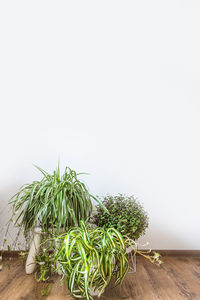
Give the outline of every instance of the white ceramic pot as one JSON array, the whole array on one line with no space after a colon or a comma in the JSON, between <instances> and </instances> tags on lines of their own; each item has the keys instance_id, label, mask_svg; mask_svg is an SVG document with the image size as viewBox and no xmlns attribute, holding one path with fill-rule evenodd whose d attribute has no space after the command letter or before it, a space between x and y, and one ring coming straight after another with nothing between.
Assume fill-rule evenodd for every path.
<instances>
[{"instance_id":1,"label":"white ceramic pot","mask_svg":"<svg viewBox=\"0 0 200 300\"><path fill-rule=\"evenodd\" d=\"M33 240L31 244L30 248L26 262L25 269L26 274L31 274L35 271L36 267L36 263L35 258L36 254L39 252L41 241L42 235L42 231L40 227L36 227L34 230L33 234Z\"/></svg>"},{"instance_id":2,"label":"white ceramic pot","mask_svg":"<svg viewBox=\"0 0 200 300\"><path fill-rule=\"evenodd\" d=\"M97 297L100 291L99 289L94 290L94 288L91 288L90 291L91 296L95 297L96 295Z\"/></svg>"}]
</instances>

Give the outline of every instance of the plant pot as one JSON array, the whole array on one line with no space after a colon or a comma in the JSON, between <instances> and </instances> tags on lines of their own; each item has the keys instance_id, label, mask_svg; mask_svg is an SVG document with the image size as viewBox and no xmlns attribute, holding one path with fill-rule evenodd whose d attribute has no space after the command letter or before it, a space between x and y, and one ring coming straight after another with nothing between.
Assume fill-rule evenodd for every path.
<instances>
[{"instance_id":1,"label":"plant pot","mask_svg":"<svg viewBox=\"0 0 200 300\"><path fill-rule=\"evenodd\" d=\"M92 297L99 296L97 295L101 292L100 291L99 289L90 288L90 294ZM103 293L104 293L104 292L103 291Z\"/></svg>"},{"instance_id":2,"label":"plant pot","mask_svg":"<svg viewBox=\"0 0 200 300\"><path fill-rule=\"evenodd\" d=\"M30 248L26 262L25 268L26 274L31 274L35 271L36 267L37 263L36 265L35 258L36 256L39 252L42 239L42 231L41 227L36 227L34 230L33 240L31 244ZM62 271L59 262L56 262L56 268L58 269L57 273L58 275L62 275ZM63 230L62 231L63 233ZM58 243L57 244L58 246Z\"/></svg>"},{"instance_id":3,"label":"plant pot","mask_svg":"<svg viewBox=\"0 0 200 300\"><path fill-rule=\"evenodd\" d=\"M31 274L35 271L36 267L35 257L39 251L41 242L42 235L42 231L40 227L36 227L33 232L33 241L31 243L30 249L28 255L25 266L25 270L26 274Z\"/></svg>"},{"instance_id":4,"label":"plant pot","mask_svg":"<svg viewBox=\"0 0 200 300\"><path fill-rule=\"evenodd\" d=\"M129 254L133 251L133 248L130 246L126 248L126 253Z\"/></svg>"},{"instance_id":5,"label":"plant pot","mask_svg":"<svg viewBox=\"0 0 200 300\"><path fill-rule=\"evenodd\" d=\"M128 273L135 273L136 271L136 256L134 251L132 247L131 246L126 248L126 252L128 256L129 260L129 268L130 268Z\"/></svg>"}]
</instances>

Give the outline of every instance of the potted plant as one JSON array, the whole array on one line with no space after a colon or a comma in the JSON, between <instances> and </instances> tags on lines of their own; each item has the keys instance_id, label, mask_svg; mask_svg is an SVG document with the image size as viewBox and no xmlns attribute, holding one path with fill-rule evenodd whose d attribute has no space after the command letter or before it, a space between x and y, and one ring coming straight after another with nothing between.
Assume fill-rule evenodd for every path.
<instances>
[{"instance_id":1,"label":"potted plant","mask_svg":"<svg viewBox=\"0 0 200 300\"><path fill-rule=\"evenodd\" d=\"M118 230L125 239L126 247L126 251L129 255L130 261L130 273L136 273L136 251L132 250L137 248L136 240L145 233L145 231L148 226L148 217L142 206L139 201L138 202L134 196L128 196L120 194L115 196L107 195L102 199L102 204L107 208L107 212L101 208L101 206L97 205L96 210L91 218L91 222L97 226L108 228L112 227Z\"/></svg>"},{"instance_id":2,"label":"potted plant","mask_svg":"<svg viewBox=\"0 0 200 300\"><path fill-rule=\"evenodd\" d=\"M55 238L56 240L60 240L60 246L55 257L55 262L59 262L63 275L63 279L67 281L68 287L73 297L82 299L86 298L87 300L92 299L94 295L100 297L110 282L111 278L114 278L116 286L122 282L129 270L129 265L128 256L126 252L127 243L137 253L144 256L152 262L160 263L159 255L154 253L153 255L141 252L134 248L130 239L125 241L119 231L114 228L97 227L95 228L90 225L88 225L82 220L79 227L73 227L66 233Z\"/></svg>"},{"instance_id":3,"label":"potted plant","mask_svg":"<svg viewBox=\"0 0 200 300\"><path fill-rule=\"evenodd\" d=\"M91 218L91 222L98 226L107 228L112 227L118 230L125 239L129 238L135 242L139 237L143 235L148 226L148 218L147 214L144 210L142 205L136 199L134 196L128 196L120 194L114 196L109 195L103 198L101 202L107 210L106 212L100 205L97 205L96 210Z\"/></svg>"},{"instance_id":4,"label":"potted plant","mask_svg":"<svg viewBox=\"0 0 200 300\"><path fill-rule=\"evenodd\" d=\"M67 167L61 176L59 166L51 175L37 166L43 175L42 180L33 182L22 187L11 202L13 210L13 216L9 224L13 222L15 216L15 222L19 227L18 234L23 228L24 236L28 238L33 230L34 234L26 264L26 273L33 273L37 264L39 268L35 275L38 281L43 281L47 280L50 273L60 271L65 279L67 279L68 286L73 296L81 298L92 299L92 295L97 294L100 296L108 285L112 277L114 277L116 285L121 283L125 277L130 268L127 251L130 247L134 254L138 253L153 262L161 263L158 253L149 254L150 252L142 252L137 249L136 239L145 232L148 225L148 218L141 205L132 197L128 197L121 195L113 197L108 195L102 202L97 198L91 195L83 182L78 179L79 174ZM93 224L87 224L92 211L92 206L91 199L94 199L98 204L97 209L92 218ZM41 235L43 235L43 239L41 242Z\"/></svg>"},{"instance_id":5,"label":"potted plant","mask_svg":"<svg viewBox=\"0 0 200 300\"><path fill-rule=\"evenodd\" d=\"M33 183L24 185L10 202L13 210L13 216L17 216L15 222L19 228L19 232L23 229L25 238L33 229L34 233L33 241L31 245L26 265L26 273L32 273L35 268L35 256L39 249L41 241L41 233L52 234L58 234L61 230L66 231L72 226L79 225L81 219L85 220L90 216L92 209L92 204L91 199L93 199L101 205L98 199L90 194L85 184L77 178L79 175L85 173L77 173L68 167L66 167L62 176L60 173L59 164L57 168L51 175L37 166L35 167L42 173L43 177L40 181L34 181Z\"/></svg>"},{"instance_id":6,"label":"potted plant","mask_svg":"<svg viewBox=\"0 0 200 300\"><path fill-rule=\"evenodd\" d=\"M79 227L71 228L68 233L58 237L62 242L54 261L59 261L62 270L63 276L67 279L68 287L74 297L93 299L92 296L96 294L100 297L106 287L113 276L115 279L115 285L120 284L127 273L129 269L128 259L127 259L125 242L120 233L116 229L112 228L105 229L100 227L94 228L86 224L82 220Z\"/></svg>"}]
</instances>

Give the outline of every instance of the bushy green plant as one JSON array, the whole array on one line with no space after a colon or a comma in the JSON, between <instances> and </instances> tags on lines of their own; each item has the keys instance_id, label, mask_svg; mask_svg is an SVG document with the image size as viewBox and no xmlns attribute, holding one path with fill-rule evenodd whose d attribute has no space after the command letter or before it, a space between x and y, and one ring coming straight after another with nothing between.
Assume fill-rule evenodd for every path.
<instances>
[{"instance_id":1,"label":"bushy green plant","mask_svg":"<svg viewBox=\"0 0 200 300\"><path fill-rule=\"evenodd\" d=\"M43 175L42 180L33 182L22 187L11 202L13 210L13 214L17 216L15 223L21 228L23 227L25 236L36 224L42 227L42 231L48 231L50 227L54 227L59 232L61 228L66 229L74 225L79 225L80 219L86 220L90 215L92 208L91 198L98 202L96 198L90 194L85 184L78 179L78 176L84 173L78 173L66 166L63 176L60 175L60 169L58 164L58 168L51 174L50 174L38 167L37 168Z\"/></svg>"},{"instance_id":2,"label":"bushy green plant","mask_svg":"<svg viewBox=\"0 0 200 300\"><path fill-rule=\"evenodd\" d=\"M68 233L58 238L61 242L60 248L56 256L55 261L58 261L64 276L67 280L69 289L75 298L80 298L93 299L91 295L91 290L99 289L99 297L114 275L116 285L120 284L129 270L128 258L127 258L125 241L117 230L113 228L103 229L105 228L91 228L83 222L81 222L80 227L71 228Z\"/></svg>"},{"instance_id":3,"label":"bushy green plant","mask_svg":"<svg viewBox=\"0 0 200 300\"><path fill-rule=\"evenodd\" d=\"M40 249L35 258L38 268L35 275L37 281L46 281L58 268L62 271L64 279L67 279L68 287L74 297L79 298L93 299L90 291L98 289L99 297L114 276L116 285L121 283L129 270L129 266L128 257L126 251L126 247L132 247L134 256L137 253L148 259L153 263L161 263L160 257L158 253L151 255L149 251L145 252L137 250L137 245L134 241L144 233L148 225L148 218L146 213L141 205L133 196L129 197L119 195L114 197L110 196L105 197L102 202L90 194L84 183L77 178L82 173L77 173L69 168L65 168L64 174L61 177L59 166L52 175L38 167L39 171L43 174L42 180L33 182L22 187L11 202L13 210L13 215L10 220L9 225L14 222L19 226L17 238L23 227L25 238L31 238L31 231L36 225L41 227L44 234ZM92 210L91 198L98 202L97 210L94 214L92 220L99 227L95 228L86 224ZM44 295L48 294L49 288L44 291ZM59 235L60 231L65 233Z\"/></svg>"},{"instance_id":4,"label":"bushy green plant","mask_svg":"<svg viewBox=\"0 0 200 300\"><path fill-rule=\"evenodd\" d=\"M102 200L102 204L107 208L108 212L104 211L101 206L97 205L96 210L92 218L92 222L98 226L108 228L112 227L116 229L125 237L132 238L130 239L136 240L143 234L148 226L148 218L147 214L144 210L142 205L132 196L130 197L120 194L116 196L107 196Z\"/></svg>"}]
</instances>

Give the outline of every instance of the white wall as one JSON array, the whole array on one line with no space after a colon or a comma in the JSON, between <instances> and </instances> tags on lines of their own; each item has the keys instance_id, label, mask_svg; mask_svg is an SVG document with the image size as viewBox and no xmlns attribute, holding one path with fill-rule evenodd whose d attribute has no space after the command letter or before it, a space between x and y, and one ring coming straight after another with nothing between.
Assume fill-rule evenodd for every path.
<instances>
[{"instance_id":1,"label":"white wall","mask_svg":"<svg viewBox=\"0 0 200 300\"><path fill-rule=\"evenodd\" d=\"M91 192L99 195L119 193L135 194L143 203L150 216L150 228L142 243L148 240L153 248L168 249L200 249L199 231L200 191L199 185L200 169L200 143L199 139L200 119L200 2L191 0L151 1L26 1L6 1L0 1L0 129L0 209L6 207L0 218L0 226L4 225L8 217L6 203L21 185L41 178L31 164L36 164L51 172L60 157L62 165L68 165L77 170L92 173L86 180Z\"/></svg>"}]
</instances>

